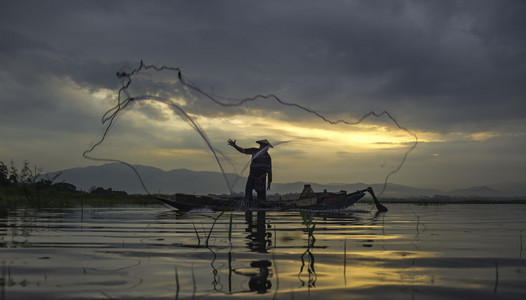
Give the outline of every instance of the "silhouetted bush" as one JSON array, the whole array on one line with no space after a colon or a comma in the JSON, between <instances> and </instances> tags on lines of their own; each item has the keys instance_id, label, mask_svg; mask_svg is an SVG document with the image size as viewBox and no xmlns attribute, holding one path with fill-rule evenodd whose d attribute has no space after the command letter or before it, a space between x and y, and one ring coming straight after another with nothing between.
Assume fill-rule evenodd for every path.
<instances>
[{"instance_id":1,"label":"silhouetted bush","mask_svg":"<svg viewBox=\"0 0 526 300\"><path fill-rule=\"evenodd\" d=\"M91 194L102 195L117 195L124 196L129 195L124 191L113 191L112 188L105 189L101 187L95 187L97 188L92 188L90 192Z\"/></svg>"}]
</instances>

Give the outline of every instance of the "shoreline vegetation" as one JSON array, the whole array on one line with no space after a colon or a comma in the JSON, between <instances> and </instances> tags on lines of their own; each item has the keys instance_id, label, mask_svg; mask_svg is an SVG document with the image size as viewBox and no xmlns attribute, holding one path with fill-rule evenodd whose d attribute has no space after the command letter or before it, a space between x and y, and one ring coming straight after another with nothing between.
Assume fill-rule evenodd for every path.
<instances>
[{"instance_id":1,"label":"shoreline vegetation","mask_svg":"<svg viewBox=\"0 0 526 300\"><path fill-rule=\"evenodd\" d=\"M60 173L52 176L42 174L42 169L35 166L32 167L26 159L22 168L18 169L12 160L9 168L4 162L0 161L0 208L21 207L65 207L81 205L112 205L135 204L152 204L159 203L150 195L130 195L123 191L115 191L110 188L97 187L93 186L89 191L81 191L73 184L58 180Z\"/></svg>"},{"instance_id":2,"label":"shoreline vegetation","mask_svg":"<svg viewBox=\"0 0 526 300\"><path fill-rule=\"evenodd\" d=\"M42 175L42 169L30 166L29 162L25 160L23 168L18 169L12 161L10 167L0 161L0 208L19 207L59 207L85 205L115 205L138 204L150 205L159 203L152 195L142 194L129 194L124 191L115 191L111 188L93 187L88 191L79 191L75 185L62 181L58 181L60 174L52 176ZM422 205L468 204L526 204L526 197L468 197L435 195L429 196L398 198L381 198L382 203L408 203ZM359 202L364 203L373 203L373 199L365 197Z\"/></svg>"}]
</instances>

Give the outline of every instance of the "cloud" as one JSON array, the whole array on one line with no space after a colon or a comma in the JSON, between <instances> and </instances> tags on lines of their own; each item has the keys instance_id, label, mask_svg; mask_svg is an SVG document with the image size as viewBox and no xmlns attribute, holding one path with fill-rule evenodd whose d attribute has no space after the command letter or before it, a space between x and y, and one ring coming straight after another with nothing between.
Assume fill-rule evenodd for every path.
<instances>
[{"instance_id":1,"label":"cloud","mask_svg":"<svg viewBox=\"0 0 526 300\"><path fill-rule=\"evenodd\" d=\"M526 76L526 40L524 36L526 5L524 1L483 0L479 1L270 1L247 3L243 1L216 2L178 1L173 2L141 1L94 1L75 3L68 1L14 1L5 4L0 12L0 102L2 112L2 140L14 139L13 132L24 132L28 141L50 134L62 134L64 143L73 140L81 144L80 135L86 140L90 132L100 132L100 116L114 104L116 93L121 83L114 73L135 69L142 59L147 63L180 67L184 75L201 88L214 94L236 99L274 93L284 101L297 103L310 108L332 119L356 120L371 110L378 112L389 111L399 123L422 136L422 147L444 158L444 151L459 151L457 142L476 139L489 150L484 157L504 155L489 145L498 136L501 143L515 149L524 149L521 139L526 128L524 115L526 88L522 81ZM136 94L153 94L174 100L208 126L207 120L243 120L264 128L278 139L284 134L291 138L306 135L289 132L284 128L325 129L328 125L303 111L263 101L231 109L225 109L173 85L166 76L152 73L133 83ZM123 117L122 124L136 126L136 138L147 137L155 129L153 144L170 148L170 137L160 137L167 129L149 122L149 129ZM138 119L162 122L168 117L162 107L137 106ZM370 119L357 131L376 130L385 126L392 133L398 131L388 120ZM184 133L174 140L181 149L195 149L199 143ZM206 130L213 138L227 134L226 128L213 127ZM4 146L0 154L7 156L25 152ZM241 137L246 127L232 127L230 132ZM261 117L281 128L266 126ZM51 165L65 165L54 157ZM375 141L376 145L388 145L389 141ZM247 142L261 131L246 136ZM299 147L289 153L300 153ZM125 145L134 144L131 138Z\"/></svg>"}]
</instances>

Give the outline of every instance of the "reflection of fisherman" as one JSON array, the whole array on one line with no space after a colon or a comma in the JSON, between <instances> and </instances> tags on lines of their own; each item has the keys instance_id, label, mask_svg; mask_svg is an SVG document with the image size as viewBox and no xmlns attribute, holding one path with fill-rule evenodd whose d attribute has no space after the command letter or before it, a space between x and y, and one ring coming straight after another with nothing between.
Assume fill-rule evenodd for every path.
<instances>
[{"instance_id":1,"label":"reflection of fisherman","mask_svg":"<svg viewBox=\"0 0 526 300\"><path fill-rule=\"evenodd\" d=\"M268 278L272 276L271 274L271 270L268 268L272 266L272 264L269 260L261 260L257 261L252 261L249 267L259 269L258 271L251 269L234 269L233 271L238 274L251 277L248 284L251 291L255 291L259 294L263 294L268 292L268 290L272 287L272 283Z\"/></svg>"},{"instance_id":2,"label":"reflection of fisherman","mask_svg":"<svg viewBox=\"0 0 526 300\"><path fill-rule=\"evenodd\" d=\"M268 280L269 274L269 268L272 264L266 260L256 261L251 262L251 267L259 268L259 274L251 276L249 283L249 287L251 291L256 291L259 293L266 293L272 286L270 280Z\"/></svg>"},{"instance_id":3,"label":"reflection of fisherman","mask_svg":"<svg viewBox=\"0 0 526 300\"><path fill-rule=\"evenodd\" d=\"M262 210L257 211L257 221L254 225L253 218L253 212L248 210L249 211L245 211L245 219L248 225L244 232L250 233L246 237L248 241L247 245L250 250L255 252L266 253L272 244L272 233L267 231L267 225L269 229L271 225L266 223L266 211Z\"/></svg>"},{"instance_id":4,"label":"reflection of fisherman","mask_svg":"<svg viewBox=\"0 0 526 300\"><path fill-rule=\"evenodd\" d=\"M269 190L272 182L272 171L271 158L268 152L268 148L273 147L266 139L257 141L261 148L242 148L236 145L236 141L229 139L228 144L240 152L246 154L252 155L249 176L246 184L245 193L245 199L250 200L252 199L252 190L256 190L258 200L266 200L265 180L268 173L268 185L267 190Z\"/></svg>"}]
</instances>

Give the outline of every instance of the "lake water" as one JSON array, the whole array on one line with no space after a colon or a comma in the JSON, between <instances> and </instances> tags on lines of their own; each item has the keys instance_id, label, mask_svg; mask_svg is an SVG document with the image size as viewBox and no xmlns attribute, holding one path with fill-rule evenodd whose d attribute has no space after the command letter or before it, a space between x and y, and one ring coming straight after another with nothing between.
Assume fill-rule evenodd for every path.
<instances>
[{"instance_id":1,"label":"lake water","mask_svg":"<svg viewBox=\"0 0 526 300\"><path fill-rule=\"evenodd\" d=\"M218 299L229 298L288 299L526 299L526 221L526 205L454 204L427 206L408 204L388 204L389 212L376 215L374 207L368 204L358 204L346 213L303 215L298 212L280 212L259 213L227 212L217 219L219 213L201 211L179 214L160 205L142 206L92 207L61 209L26 209L0 210L0 299Z\"/></svg>"}]
</instances>

